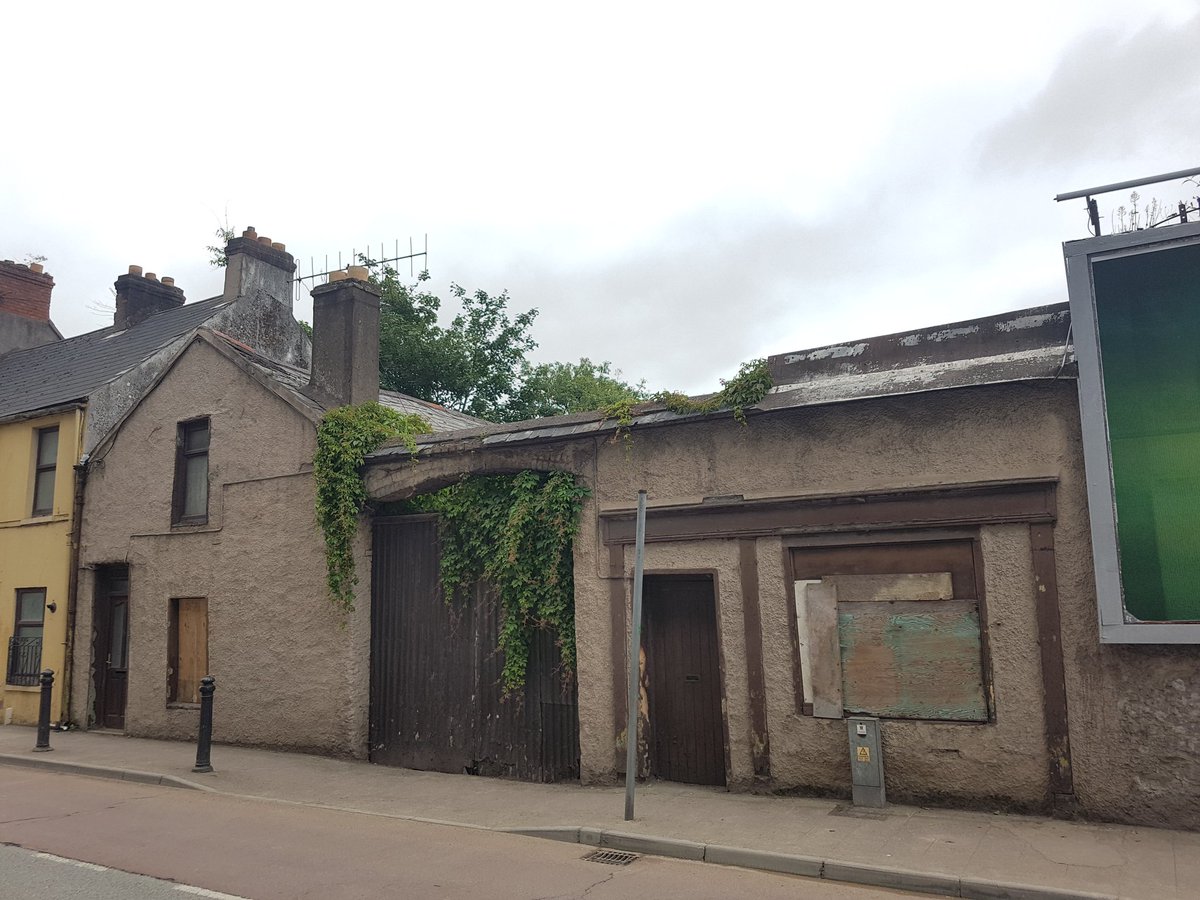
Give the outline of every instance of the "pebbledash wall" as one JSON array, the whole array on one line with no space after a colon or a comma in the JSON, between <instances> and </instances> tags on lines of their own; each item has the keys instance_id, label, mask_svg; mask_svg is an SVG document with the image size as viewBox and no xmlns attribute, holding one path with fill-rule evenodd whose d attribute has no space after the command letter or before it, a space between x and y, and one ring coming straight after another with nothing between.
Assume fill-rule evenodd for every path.
<instances>
[{"instance_id":1,"label":"pebbledash wall","mask_svg":"<svg viewBox=\"0 0 1200 900\"><path fill-rule=\"evenodd\" d=\"M249 377L207 341L194 340L91 460L83 518L72 715L86 725L94 709L93 608L98 567L116 564L129 566L129 664L125 730L128 735L193 740L198 722L197 708L169 704L167 642L171 598L207 598L209 670L216 679L214 740L356 756L365 754L369 595L364 592L345 627L326 596L323 540L314 518L315 422ZM205 525L171 525L177 422L200 416L210 417L209 514Z\"/></svg>"},{"instance_id":2,"label":"pebbledash wall","mask_svg":"<svg viewBox=\"0 0 1200 900\"><path fill-rule=\"evenodd\" d=\"M1075 382L1063 374L1062 334L1042 355L1049 365L1041 380L1018 380L754 412L743 426L726 414L682 421L653 411L636 419L628 441L613 439L611 422L573 418L526 423L513 431L429 440L415 466L398 447L377 453L367 478L372 497L392 500L434 487L464 472L504 472L528 468L573 470L591 489L575 551L582 777L585 782L609 782L622 771L626 653L633 560L633 508L639 488L649 490L647 570L715 572L727 737L726 774L731 789L805 790L849 794L849 769L845 721L815 718L804 705L794 630L789 548L964 537L976 541L982 588L983 659L991 716L984 724L884 719L882 733L889 798L1038 810L1063 807L1100 819L1195 828L1200 824L1200 648L1099 644ZM996 329L1024 327L1016 313ZM1055 307L1055 326L1065 332L1065 312Z\"/></svg>"}]
</instances>

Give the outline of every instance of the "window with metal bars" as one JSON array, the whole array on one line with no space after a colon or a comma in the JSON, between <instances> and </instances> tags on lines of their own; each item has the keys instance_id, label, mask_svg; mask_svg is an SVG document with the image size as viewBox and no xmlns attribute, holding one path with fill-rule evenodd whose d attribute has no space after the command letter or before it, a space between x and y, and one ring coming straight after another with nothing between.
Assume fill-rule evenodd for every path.
<instances>
[{"instance_id":1,"label":"window with metal bars","mask_svg":"<svg viewBox=\"0 0 1200 900\"><path fill-rule=\"evenodd\" d=\"M9 639L9 649L6 682L15 685L37 685L40 672L46 588L30 588L16 590L16 618L13 636Z\"/></svg>"}]
</instances>

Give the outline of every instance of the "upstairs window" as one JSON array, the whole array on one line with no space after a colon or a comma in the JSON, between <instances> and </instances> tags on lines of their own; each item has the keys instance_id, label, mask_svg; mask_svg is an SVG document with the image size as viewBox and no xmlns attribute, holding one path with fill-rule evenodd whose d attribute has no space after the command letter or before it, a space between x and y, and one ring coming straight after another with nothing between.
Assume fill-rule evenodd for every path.
<instances>
[{"instance_id":1,"label":"upstairs window","mask_svg":"<svg viewBox=\"0 0 1200 900\"><path fill-rule=\"evenodd\" d=\"M209 419L204 418L178 424L176 463L173 505L173 524L205 524L208 517L208 454L210 438Z\"/></svg>"},{"instance_id":2,"label":"upstairs window","mask_svg":"<svg viewBox=\"0 0 1200 900\"><path fill-rule=\"evenodd\" d=\"M59 430L56 426L49 428L38 429L37 433L32 513L34 517L51 515L54 510L54 499Z\"/></svg>"}]
</instances>

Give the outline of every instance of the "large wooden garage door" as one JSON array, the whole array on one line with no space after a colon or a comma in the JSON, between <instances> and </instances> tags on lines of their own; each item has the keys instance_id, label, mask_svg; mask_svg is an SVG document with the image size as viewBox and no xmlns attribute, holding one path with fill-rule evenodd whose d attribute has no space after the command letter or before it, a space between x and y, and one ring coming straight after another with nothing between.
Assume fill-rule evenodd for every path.
<instances>
[{"instance_id":1,"label":"large wooden garage door","mask_svg":"<svg viewBox=\"0 0 1200 900\"><path fill-rule=\"evenodd\" d=\"M649 701L649 750L651 775L668 780L700 784L725 785L725 755L715 597L711 576L659 576L646 576L644 587L646 660Z\"/></svg>"},{"instance_id":2,"label":"large wooden garage door","mask_svg":"<svg viewBox=\"0 0 1200 900\"><path fill-rule=\"evenodd\" d=\"M536 781L575 779L579 774L578 717L575 677L564 678L554 636L540 631L532 642L526 686L521 694L505 698L499 679L505 658L496 650L500 623L498 604L493 592L480 585L470 603L446 604L440 586L437 516L418 516L377 518L374 531L372 606L370 727L370 757L373 762L425 770L513 777Z\"/></svg>"}]
</instances>

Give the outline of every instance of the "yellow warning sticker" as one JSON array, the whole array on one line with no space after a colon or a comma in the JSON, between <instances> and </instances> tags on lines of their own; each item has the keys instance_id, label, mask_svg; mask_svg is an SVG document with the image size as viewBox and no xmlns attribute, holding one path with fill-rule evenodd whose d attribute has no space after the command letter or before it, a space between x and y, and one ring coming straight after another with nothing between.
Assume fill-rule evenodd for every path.
<instances>
[{"instance_id":1,"label":"yellow warning sticker","mask_svg":"<svg viewBox=\"0 0 1200 900\"><path fill-rule=\"evenodd\" d=\"M860 746L856 748L857 752L857 761L860 763L870 763L871 759L870 752L870 748L865 746Z\"/></svg>"}]
</instances>

